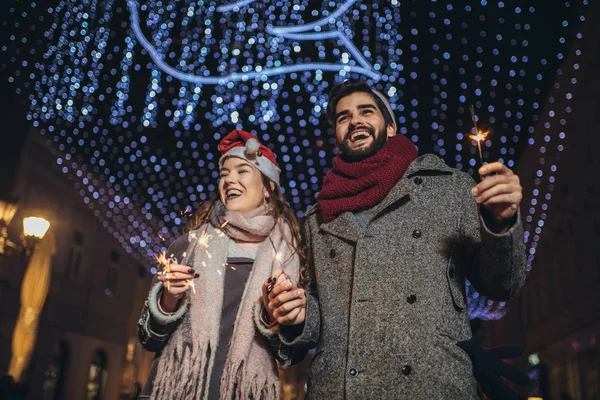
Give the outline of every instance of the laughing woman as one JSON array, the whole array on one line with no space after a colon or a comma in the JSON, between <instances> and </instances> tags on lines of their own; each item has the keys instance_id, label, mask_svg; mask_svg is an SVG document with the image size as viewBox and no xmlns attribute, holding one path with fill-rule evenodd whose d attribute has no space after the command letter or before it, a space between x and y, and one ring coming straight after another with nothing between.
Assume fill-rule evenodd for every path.
<instances>
[{"instance_id":1,"label":"laughing woman","mask_svg":"<svg viewBox=\"0 0 600 400\"><path fill-rule=\"evenodd\" d=\"M268 340L254 332L261 317L259 304L263 281L281 268L292 281L298 282L300 262L300 231L293 213L284 201L279 185L279 171L274 154L251 133L235 130L225 137L219 147L222 153L220 161L219 200L205 206L196 213L193 229L173 242L165 255L173 261L157 274L140 317L138 333L142 344L148 351L157 352L149 379L139 399L236 399L279 399L280 393L277 365L270 348L277 348L275 336Z\"/></svg>"}]
</instances>

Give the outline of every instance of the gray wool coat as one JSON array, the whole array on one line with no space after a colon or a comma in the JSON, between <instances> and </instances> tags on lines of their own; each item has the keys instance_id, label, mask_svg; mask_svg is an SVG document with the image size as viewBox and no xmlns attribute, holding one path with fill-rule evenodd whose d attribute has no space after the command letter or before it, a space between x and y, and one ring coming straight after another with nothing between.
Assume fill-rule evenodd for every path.
<instances>
[{"instance_id":1,"label":"gray wool coat","mask_svg":"<svg viewBox=\"0 0 600 400\"><path fill-rule=\"evenodd\" d=\"M284 345L294 351L316 346L316 353L311 365L308 386L309 398L318 400L401 399L477 399L476 384L469 356L455 344L471 337L465 293L465 277L482 294L493 300L506 300L518 293L525 281L526 261L522 224L518 214L507 234L494 234L486 227L471 193L474 181L468 174L448 167L436 156L424 155L412 162L403 177L361 226L349 211L326 224L322 220L317 206L308 211L303 228L309 260L310 283L307 292L307 316L303 327L283 328L279 335Z\"/></svg>"}]
</instances>

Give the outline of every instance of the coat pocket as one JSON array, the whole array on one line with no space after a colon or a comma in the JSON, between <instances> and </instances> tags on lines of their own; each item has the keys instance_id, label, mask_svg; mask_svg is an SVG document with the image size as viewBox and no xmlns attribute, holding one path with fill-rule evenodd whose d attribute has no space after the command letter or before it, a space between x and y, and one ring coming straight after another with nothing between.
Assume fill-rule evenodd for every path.
<instances>
[{"instance_id":1,"label":"coat pocket","mask_svg":"<svg viewBox=\"0 0 600 400\"><path fill-rule=\"evenodd\" d=\"M445 273L447 281L452 298L453 304L455 309L460 312L467 308L466 297L464 283L465 279L457 268L454 260L456 248L456 244L453 244L451 253Z\"/></svg>"},{"instance_id":2,"label":"coat pocket","mask_svg":"<svg viewBox=\"0 0 600 400\"><path fill-rule=\"evenodd\" d=\"M465 294L464 286L459 280L456 276L452 277L447 273L447 279L452 298L454 306L457 311L463 311L467 306Z\"/></svg>"}]
</instances>

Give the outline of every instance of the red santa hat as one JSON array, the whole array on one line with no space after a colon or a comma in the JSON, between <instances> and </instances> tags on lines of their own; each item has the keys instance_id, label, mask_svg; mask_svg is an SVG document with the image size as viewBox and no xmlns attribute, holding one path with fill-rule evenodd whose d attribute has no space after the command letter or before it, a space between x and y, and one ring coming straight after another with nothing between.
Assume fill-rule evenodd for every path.
<instances>
[{"instance_id":1,"label":"red santa hat","mask_svg":"<svg viewBox=\"0 0 600 400\"><path fill-rule=\"evenodd\" d=\"M221 168L226 157L234 156L245 160L253 165L266 176L275 182L279 185L279 178L281 170L278 166L274 153L267 147L260 142L256 136L248 132L241 130L234 130L224 137L220 143L219 148L222 153L219 163L219 167Z\"/></svg>"}]
</instances>

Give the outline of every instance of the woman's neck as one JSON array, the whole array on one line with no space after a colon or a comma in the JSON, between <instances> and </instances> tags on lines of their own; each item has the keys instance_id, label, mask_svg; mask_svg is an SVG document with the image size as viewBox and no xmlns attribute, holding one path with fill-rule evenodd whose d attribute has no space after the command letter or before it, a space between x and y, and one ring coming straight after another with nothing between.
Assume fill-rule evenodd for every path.
<instances>
[{"instance_id":1,"label":"woman's neck","mask_svg":"<svg viewBox=\"0 0 600 400\"><path fill-rule=\"evenodd\" d=\"M257 248L261 245L261 242L246 242L234 240L238 246L245 250L245 251L249 251L253 250Z\"/></svg>"}]
</instances>

